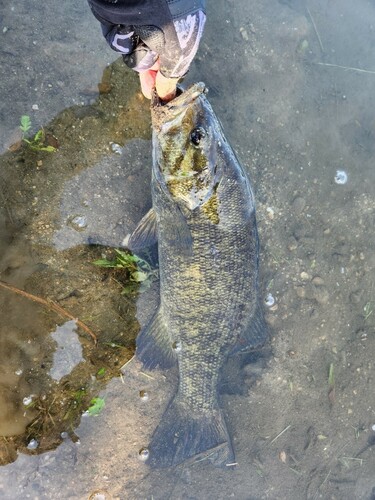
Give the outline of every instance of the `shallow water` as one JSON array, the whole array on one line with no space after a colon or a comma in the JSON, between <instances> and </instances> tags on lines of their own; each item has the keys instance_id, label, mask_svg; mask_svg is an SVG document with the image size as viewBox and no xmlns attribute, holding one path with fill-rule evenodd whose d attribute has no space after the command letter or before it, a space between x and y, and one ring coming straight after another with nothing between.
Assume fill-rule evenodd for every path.
<instances>
[{"instance_id":1,"label":"shallow water","mask_svg":"<svg viewBox=\"0 0 375 500\"><path fill-rule=\"evenodd\" d=\"M0 423L1 441L0 496L5 499L42 498L89 498L96 490L111 498L274 498L374 499L374 349L374 191L375 171L373 167L375 136L374 99L375 58L374 54L375 2L342 0L278 1L221 0L208 7L208 28L186 83L203 79L210 88L209 99L241 161L250 174L255 191L261 246L262 295L274 297L275 303L265 311L273 332L269 346L258 358L237 360L241 366L241 390L227 390L221 398L239 465L230 470L217 470L204 461L164 471L151 471L137 457L157 425L175 386L175 372L144 373L135 359L119 370L132 357L135 335L154 310L158 297L157 282L143 295L120 295L126 277L94 267L92 261L111 254L105 245L118 245L149 207L150 122L147 102L140 96L137 78L118 62L102 73L115 58L100 37L99 27L86 6L52 1L50 10L34 1L0 7L0 65L2 70L0 116L0 279L36 296L53 301L89 326L99 339L96 349L90 336L48 307L8 290L0 289ZM20 139L18 127L21 115L31 116L33 134L42 126L61 144L57 154L32 152L26 146L9 153L6 148ZM57 358L68 346L55 339L64 326L74 335L66 357ZM97 416L84 414L94 398L104 399L105 406Z\"/></svg>"}]
</instances>

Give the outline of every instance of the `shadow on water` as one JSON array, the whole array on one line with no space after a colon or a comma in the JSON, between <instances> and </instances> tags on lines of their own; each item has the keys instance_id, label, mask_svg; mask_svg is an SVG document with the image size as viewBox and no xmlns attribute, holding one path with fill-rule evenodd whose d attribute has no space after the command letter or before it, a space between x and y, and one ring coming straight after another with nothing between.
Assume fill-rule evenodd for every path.
<instances>
[{"instance_id":1,"label":"shadow on water","mask_svg":"<svg viewBox=\"0 0 375 500\"><path fill-rule=\"evenodd\" d=\"M120 375L120 369L133 355L135 337L139 329L136 313L137 285L128 295L121 295L121 290L131 277L126 269L104 269L94 266L93 262L104 257L111 260L114 251L104 248L117 246L150 206L150 129L147 105L137 91L137 79L121 64L115 63L105 70L100 87L102 92L94 105L65 109L44 130L57 137L60 147L56 153L33 150L25 143L16 144L13 151L2 156L0 212L1 280L12 287L0 289L1 332L0 339L1 366L0 401L0 465L16 460L18 452L36 454L55 448L65 439L78 440L74 433L83 414L94 415L101 400L98 395L111 379ZM97 346L76 321L68 318L78 318L97 336ZM27 293L18 295L21 288Z\"/></svg>"}]
</instances>

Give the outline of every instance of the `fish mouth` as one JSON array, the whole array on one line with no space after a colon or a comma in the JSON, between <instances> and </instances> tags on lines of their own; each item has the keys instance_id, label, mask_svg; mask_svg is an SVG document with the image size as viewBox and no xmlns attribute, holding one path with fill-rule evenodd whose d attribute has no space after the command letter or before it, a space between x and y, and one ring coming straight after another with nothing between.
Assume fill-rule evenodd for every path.
<instances>
[{"instance_id":1,"label":"fish mouth","mask_svg":"<svg viewBox=\"0 0 375 500\"><path fill-rule=\"evenodd\" d=\"M155 89L154 89L151 100L152 124L155 129L159 130L162 124L167 121L172 120L181 113L185 111L187 107L195 102L202 94L206 94L208 90L206 86L203 82L199 82L192 85L186 90L179 86L177 88L177 94L175 98L168 102L163 102L157 94Z\"/></svg>"}]
</instances>

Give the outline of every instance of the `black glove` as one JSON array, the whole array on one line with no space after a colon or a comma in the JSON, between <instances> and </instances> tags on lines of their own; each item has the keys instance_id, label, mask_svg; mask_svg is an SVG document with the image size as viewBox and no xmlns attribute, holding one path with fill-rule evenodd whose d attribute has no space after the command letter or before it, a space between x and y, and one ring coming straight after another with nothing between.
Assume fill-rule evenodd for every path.
<instances>
[{"instance_id":1,"label":"black glove","mask_svg":"<svg viewBox=\"0 0 375 500\"><path fill-rule=\"evenodd\" d=\"M205 22L205 0L144 0L140 2L136 0L119 0L115 2L108 0L88 0L93 13L101 22L104 35L111 48L123 54L124 60L128 66L138 71L149 69L160 57L160 71L165 77L179 78L186 74L198 48Z\"/></svg>"}]
</instances>

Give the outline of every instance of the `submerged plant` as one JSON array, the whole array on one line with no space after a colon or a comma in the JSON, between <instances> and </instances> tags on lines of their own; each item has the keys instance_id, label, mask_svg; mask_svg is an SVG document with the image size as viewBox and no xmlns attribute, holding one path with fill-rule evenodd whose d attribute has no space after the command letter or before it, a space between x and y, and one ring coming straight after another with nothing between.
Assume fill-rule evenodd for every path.
<instances>
[{"instance_id":1,"label":"submerged plant","mask_svg":"<svg viewBox=\"0 0 375 500\"><path fill-rule=\"evenodd\" d=\"M103 398L97 397L93 398L90 402L90 406L87 411L87 413L91 416L97 416L103 409L105 405L105 401Z\"/></svg>"},{"instance_id":2,"label":"submerged plant","mask_svg":"<svg viewBox=\"0 0 375 500\"><path fill-rule=\"evenodd\" d=\"M22 140L32 149L38 151L54 152L58 149L53 146L46 143L46 137L45 132L43 128L39 129L31 140L27 139L25 136L30 129L32 125L30 117L27 115L22 115L21 120L20 129L22 133Z\"/></svg>"},{"instance_id":3,"label":"submerged plant","mask_svg":"<svg viewBox=\"0 0 375 500\"><path fill-rule=\"evenodd\" d=\"M136 255L118 249L114 249L116 254L114 260L100 259L93 262L96 265L100 267L119 269L127 271L129 280L129 284L124 287L122 293L129 293L138 290L141 292L145 291L158 276L158 272L157 269L153 269L147 261Z\"/></svg>"}]
</instances>

